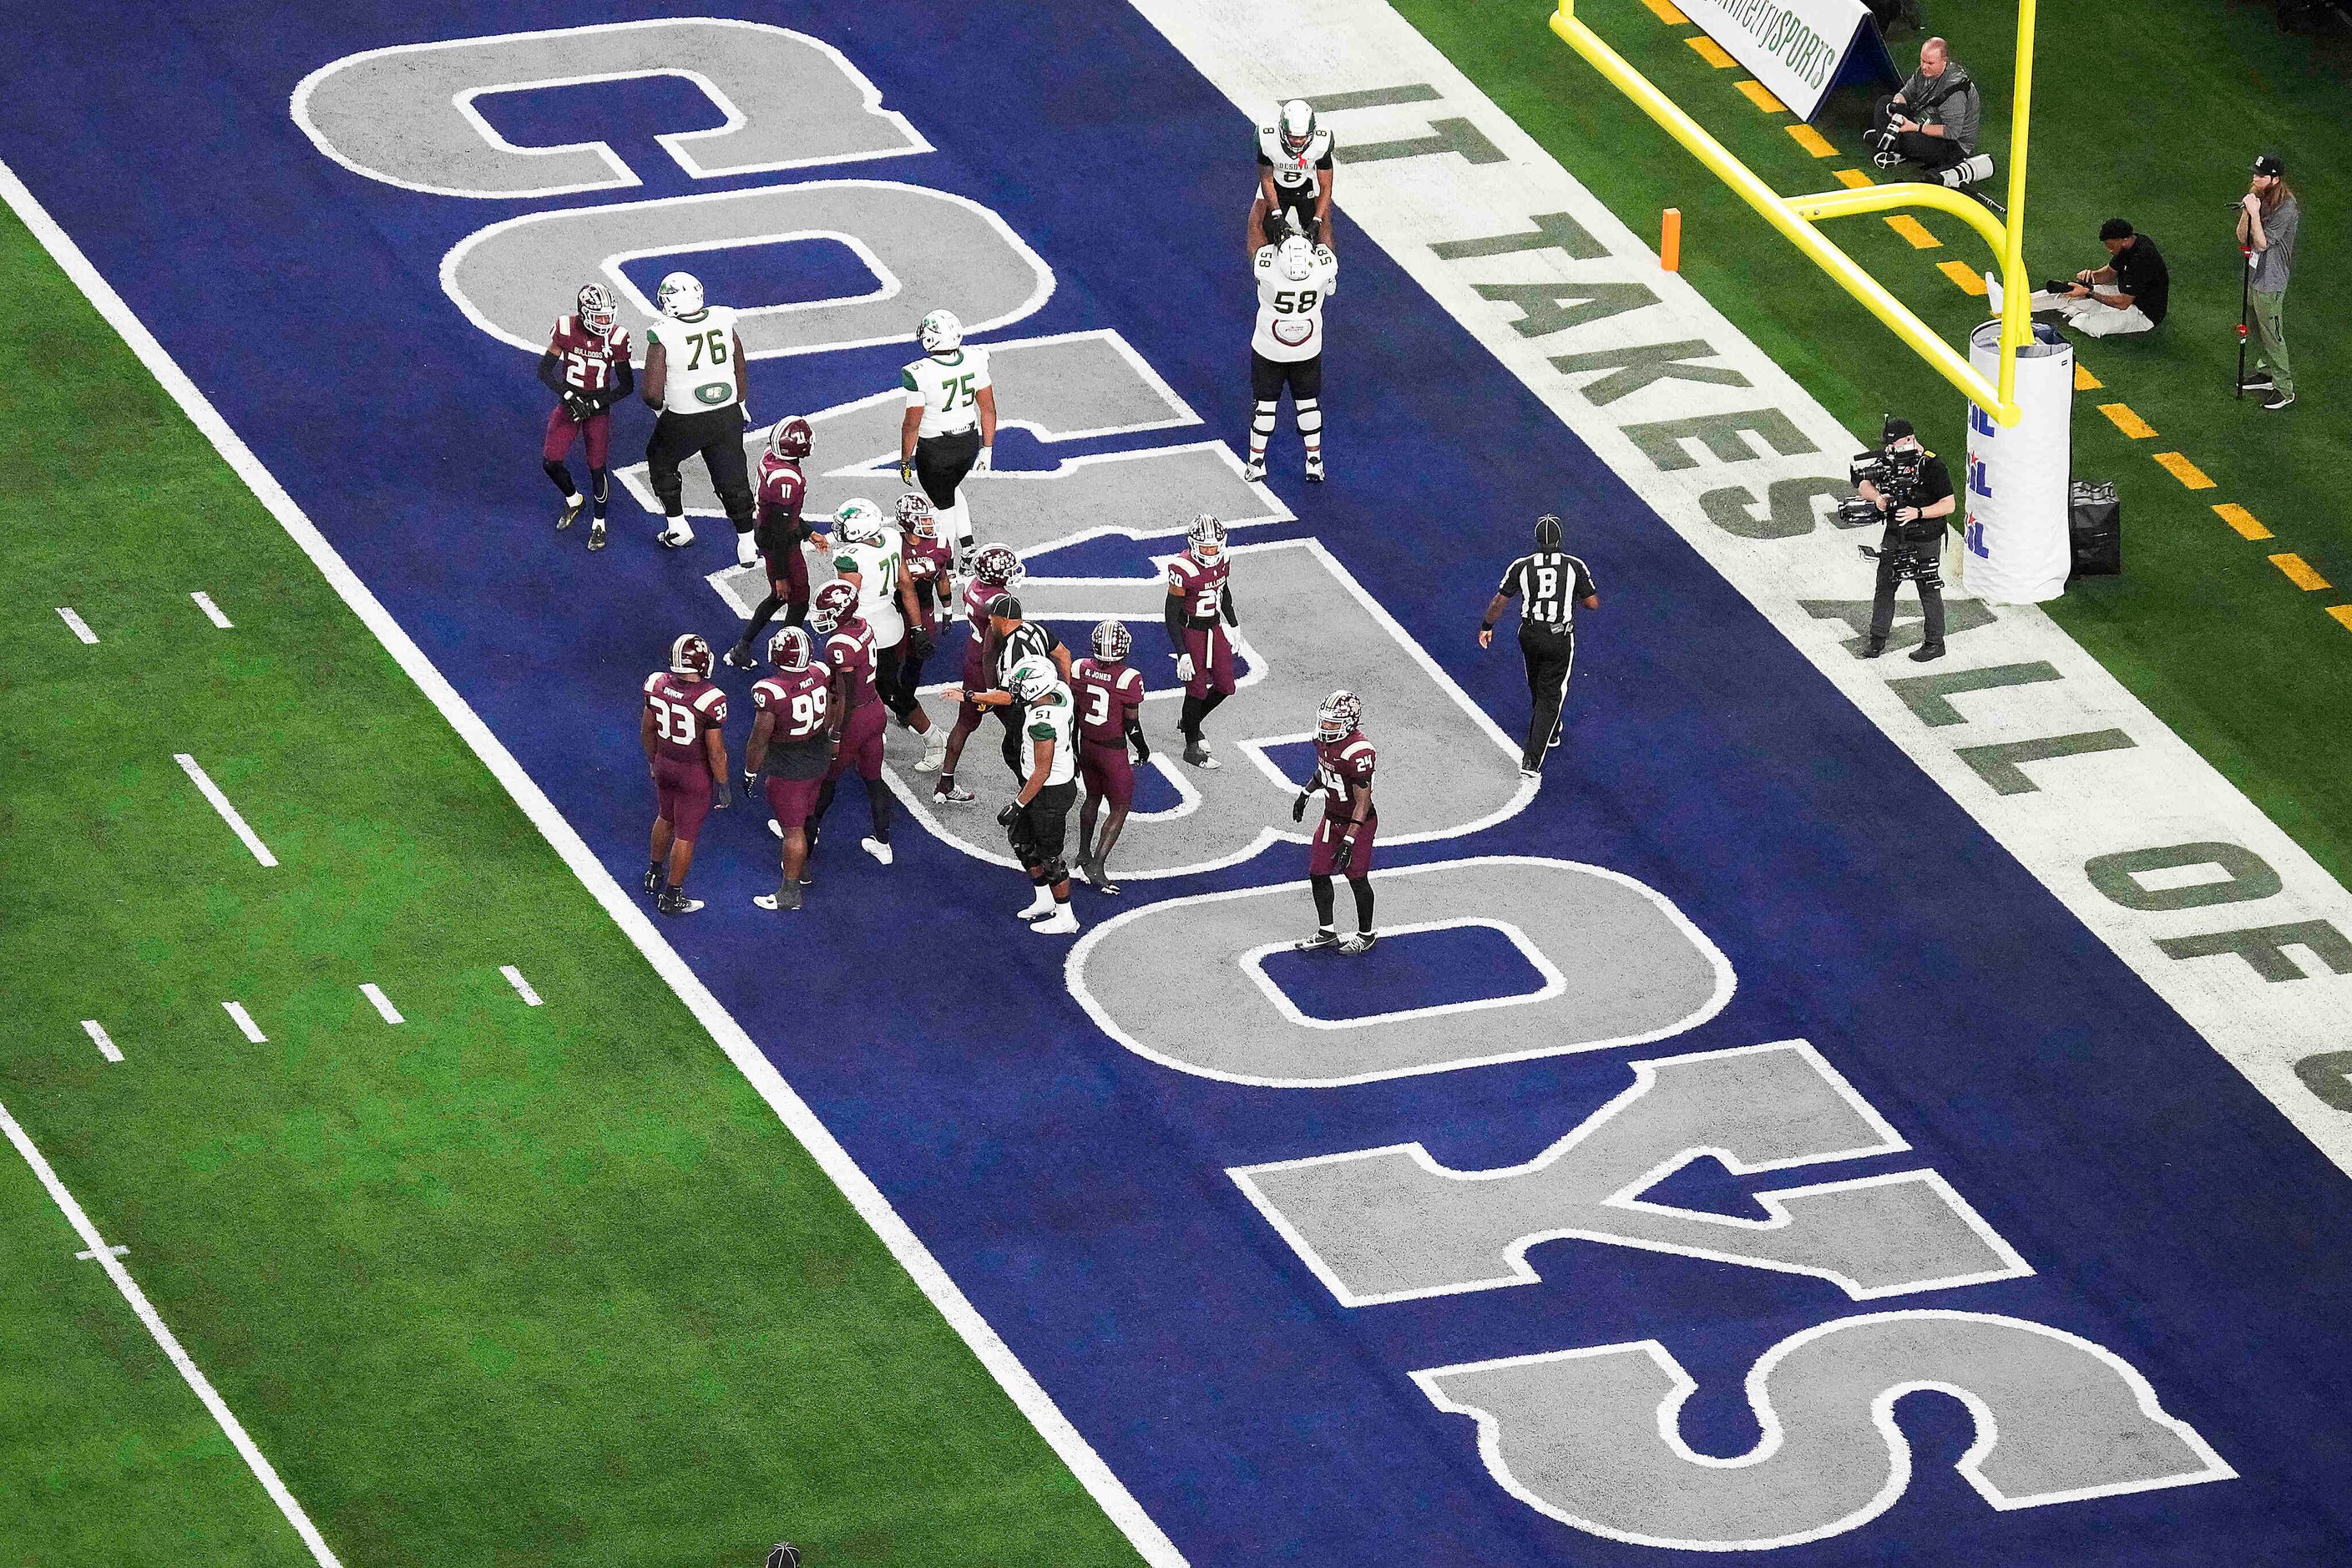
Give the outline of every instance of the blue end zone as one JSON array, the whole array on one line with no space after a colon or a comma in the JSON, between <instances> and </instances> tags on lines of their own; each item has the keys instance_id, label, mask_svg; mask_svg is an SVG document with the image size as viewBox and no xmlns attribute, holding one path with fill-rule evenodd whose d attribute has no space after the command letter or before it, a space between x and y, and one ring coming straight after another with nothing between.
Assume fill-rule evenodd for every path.
<instances>
[{"instance_id":1,"label":"blue end zone","mask_svg":"<svg viewBox=\"0 0 2352 1568\"><path fill-rule=\"evenodd\" d=\"M1997 1512L1954 1472L1968 1426L1937 1394L1902 1401L1916 1476L1898 1507L1860 1531L1772 1555L1805 1564L2305 1567L2342 1558L2352 1489L2352 1244L2340 1175L1343 216L1348 294L1331 310L1330 485L1284 493L1301 519L1250 539L1312 532L1488 712L1511 728L1527 700L1514 656L1476 652L1471 628L1530 517L1559 510L1605 598L1580 647L1566 741L1533 807L1475 837L1381 851L1383 867L1488 854L1556 855L1615 868L1669 895L1731 960L1740 988L1719 1016L1666 1044L1317 1091L1249 1089L1179 1076L1108 1041L1065 989L1062 946L1023 937L1006 918L1017 885L902 822L897 868L832 854L816 889L826 916L789 932L807 988L774 982L785 935L748 904L773 880L773 848L751 812L715 823L694 873L707 915L666 929L1078 1426L1196 1563L1630 1564L1686 1560L1563 1527L1502 1493L1479 1462L1469 1422L1434 1410L1406 1373L1435 1365L1656 1338L1699 1380L1684 1427L1703 1450L1729 1456L1756 1441L1740 1380L1767 1346L1856 1307L1824 1280L1570 1241L1537 1247L1541 1286L1344 1309L1224 1175L1227 1167L1416 1141L1460 1170L1523 1162L1627 1087L1634 1058L1810 1037L1916 1150L1835 1174L1933 1164L2029 1259L2033 1276L1903 1302L2017 1315L2093 1338L2139 1367L2244 1479L2070 1506ZM664 556L625 500L606 555L555 548L536 449L546 410L528 355L469 326L438 285L441 258L476 228L525 212L817 177L838 170L697 183L659 153L651 135L712 122L677 82L508 95L485 110L518 142L612 137L644 187L526 202L442 198L372 183L323 159L287 115L295 82L352 50L595 21L573 5L429 0L392 12L226 0L156 29L130 5L60 4L26 13L5 66L5 157L625 884L640 870L648 802L635 742L637 682L680 628L721 629L699 557ZM857 167L986 202L1054 266L1057 288L1019 334L1115 326L1231 446L1246 438L1249 298L1238 257L1250 122L1122 6L835 0L794 8L791 23L837 43L940 152ZM764 409L843 403L892 384L901 344L755 364ZM1125 904L1295 879L1304 858L1280 847L1213 875L1129 888ZM1147 548L1105 540L1030 570L1141 573ZM1416 942L1360 982L1444 998ZM925 982L987 952L985 984ZM629 408L614 437L633 458L646 421ZM1039 447L1008 432L1007 465L1042 462ZM551 321L580 279L548 279ZM972 62L943 93L940 61Z\"/></svg>"}]
</instances>

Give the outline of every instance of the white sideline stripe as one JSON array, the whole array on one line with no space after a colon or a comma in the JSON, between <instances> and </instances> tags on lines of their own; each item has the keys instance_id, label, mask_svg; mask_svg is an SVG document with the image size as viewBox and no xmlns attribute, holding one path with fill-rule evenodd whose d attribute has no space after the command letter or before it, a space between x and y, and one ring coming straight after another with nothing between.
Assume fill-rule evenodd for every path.
<instances>
[{"instance_id":1,"label":"white sideline stripe","mask_svg":"<svg viewBox=\"0 0 2352 1568\"><path fill-rule=\"evenodd\" d=\"M96 644L100 640L78 613L70 607L58 606L57 612L79 641L86 646Z\"/></svg>"},{"instance_id":2,"label":"white sideline stripe","mask_svg":"<svg viewBox=\"0 0 2352 1568\"><path fill-rule=\"evenodd\" d=\"M111 1062L121 1062L124 1059L123 1053L115 1045L103 1026L95 1019L81 1020L82 1026L105 1060Z\"/></svg>"},{"instance_id":3,"label":"white sideline stripe","mask_svg":"<svg viewBox=\"0 0 2352 1568\"><path fill-rule=\"evenodd\" d=\"M5 162L0 162L0 195L313 563L330 584L467 743L563 860L798 1140L1151 1568L1187 1568L1187 1561L977 1310L878 1189L667 941L635 899L624 891L527 773L396 622Z\"/></svg>"},{"instance_id":4,"label":"white sideline stripe","mask_svg":"<svg viewBox=\"0 0 2352 1568\"><path fill-rule=\"evenodd\" d=\"M373 983L363 983L359 989L387 1024L399 1025L404 1023L404 1019L380 988Z\"/></svg>"},{"instance_id":5,"label":"white sideline stripe","mask_svg":"<svg viewBox=\"0 0 2352 1568\"><path fill-rule=\"evenodd\" d=\"M216 627L223 629L233 629L233 624L220 609L207 593L200 591L191 593L191 599Z\"/></svg>"},{"instance_id":6,"label":"white sideline stripe","mask_svg":"<svg viewBox=\"0 0 2352 1568\"><path fill-rule=\"evenodd\" d=\"M542 1005L542 999L523 976L515 965L503 965L499 971L516 991L527 1005L535 1007Z\"/></svg>"},{"instance_id":7,"label":"white sideline stripe","mask_svg":"<svg viewBox=\"0 0 2352 1568\"><path fill-rule=\"evenodd\" d=\"M74 1254L76 1260L93 1261L98 1258L99 1254L95 1249L86 1248ZM119 1258L126 1256L130 1250L127 1245L116 1244L105 1249L113 1256Z\"/></svg>"},{"instance_id":8,"label":"white sideline stripe","mask_svg":"<svg viewBox=\"0 0 2352 1568\"><path fill-rule=\"evenodd\" d=\"M21 1126L0 1103L0 1127L28 1164L89 1249L78 1257L99 1262L174 1367L223 1430L320 1568L341 1568L341 1564L302 1508L215 1390L173 1335L119 1258L129 1248L110 1247Z\"/></svg>"},{"instance_id":9,"label":"white sideline stripe","mask_svg":"<svg viewBox=\"0 0 2352 1568\"><path fill-rule=\"evenodd\" d=\"M237 1026L247 1040L253 1043L267 1043L267 1037L258 1027L242 1005L233 1000L221 1004L225 1010Z\"/></svg>"},{"instance_id":10,"label":"white sideline stripe","mask_svg":"<svg viewBox=\"0 0 2352 1568\"><path fill-rule=\"evenodd\" d=\"M278 865L276 858L193 757L186 753L174 753L174 759L215 810L235 832L263 867L273 868Z\"/></svg>"}]
</instances>

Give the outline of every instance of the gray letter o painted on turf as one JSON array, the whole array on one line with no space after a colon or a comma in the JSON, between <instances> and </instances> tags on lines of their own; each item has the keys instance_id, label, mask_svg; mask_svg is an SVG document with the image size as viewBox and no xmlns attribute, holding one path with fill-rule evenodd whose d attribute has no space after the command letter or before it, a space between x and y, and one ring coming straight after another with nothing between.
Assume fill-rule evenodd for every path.
<instances>
[{"instance_id":1,"label":"gray letter o painted on turf","mask_svg":"<svg viewBox=\"0 0 2352 1568\"><path fill-rule=\"evenodd\" d=\"M937 307L953 310L973 333L1006 325L1038 310L1054 290L1052 271L994 211L965 197L911 184L840 179L534 214L488 226L459 242L443 259L443 288L468 318L492 336L536 353L581 280L601 278L613 285L625 323L641 342L654 306L621 270L632 258L669 258L691 270L694 254L824 237L852 246L875 277L877 288L840 299L782 303L714 297L735 309L748 355L755 359L913 340L923 313Z\"/></svg>"},{"instance_id":2,"label":"gray letter o painted on turf","mask_svg":"<svg viewBox=\"0 0 2352 1568\"><path fill-rule=\"evenodd\" d=\"M709 178L926 152L930 145L897 113L881 110L879 92L829 44L785 28L732 19L681 17L399 46L346 56L305 77L291 97L290 114L322 153L358 174L407 189L460 197L534 197L637 185L643 182L605 142L533 148L508 144L474 106L476 98L497 92L661 75L692 80L727 114L721 127L663 134L657 142L690 176Z\"/></svg>"},{"instance_id":3,"label":"gray letter o painted on turf","mask_svg":"<svg viewBox=\"0 0 2352 1568\"><path fill-rule=\"evenodd\" d=\"M2095 888L2112 901L2137 911L2167 911L2266 899L2282 891L2282 879L2261 857L2240 846L2222 842L2199 842L2103 855L2085 863L2085 873ZM2204 865L2211 865L2224 873L2221 879L2159 889L2147 888L2137 879L2141 873Z\"/></svg>"},{"instance_id":4,"label":"gray letter o painted on turf","mask_svg":"<svg viewBox=\"0 0 2352 1568\"><path fill-rule=\"evenodd\" d=\"M1163 1066L1224 1081L1276 1087L1329 1087L1653 1041L1694 1028L1727 1003L1736 981L1724 955L1664 896L1622 874L1576 862L1528 857L1487 857L1373 872L1383 928L1392 932L1479 924L1507 928L1546 975L1546 985L1524 995L1405 1011L1339 1023L1306 1019L1277 993L1257 961L1298 935L1310 903L1305 882L1202 895L1147 906L1095 927L1076 944L1066 965L1067 984L1098 1026L1124 1047ZM1190 976L1189 985L1170 985L1170 974Z\"/></svg>"}]
</instances>

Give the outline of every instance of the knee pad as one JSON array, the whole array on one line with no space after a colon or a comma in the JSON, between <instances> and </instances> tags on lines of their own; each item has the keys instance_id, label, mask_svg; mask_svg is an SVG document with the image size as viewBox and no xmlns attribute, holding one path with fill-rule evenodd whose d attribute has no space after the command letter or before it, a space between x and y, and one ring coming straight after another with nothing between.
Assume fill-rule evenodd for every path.
<instances>
[{"instance_id":1,"label":"knee pad","mask_svg":"<svg viewBox=\"0 0 2352 1568\"><path fill-rule=\"evenodd\" d=\"M648 482L663 512L671 516L682 515L683 510L683 483L681 472L674 464L648 463Z\"/></svg>"},{"instance_id":2,"label":"knee pad","mask_svg":"<svg viewBox=\"0 0 2352 1568\"><path fill-rule=\"evenodd\" d=\"M1297 401L1296 409L1297 422L1301 433L1318 433L1323 426L1319 406L1319 399L1310 398Z\"/></svg>"},{"instance_id":3,"label":"knee pad","mask_svg":"<svg viewBox=\"0 0 2352 1568\"><path fill-rule=\"evenodd\" d=\"M1068 880L1068 872L1066 859L1058 857L1043 867L1044 882L1048 886Z\"/></svg>"},{"instance_id":4,"label":"knee pad","mask_svg":"<svg viewBox=\"0 0 2352 1568\"><path fill-rule=\"evenodd\" d=\"M721 492L720 499L727 516L738 533L750 533L755 526L755 512L753 498L748 489L729 489Z\"/></svg>"},{"instance_id":5,"label":"knee pad","mask_svg":"<svg viewBox=\"0 0 2352 1568\"><path fill-rule=\"evenodd\" d=\"M1269 434L1276 427L1278 409L1278 400L1257 400L1255 405L1252 426L1254 432Z\"/></svg>"}]
</instances>

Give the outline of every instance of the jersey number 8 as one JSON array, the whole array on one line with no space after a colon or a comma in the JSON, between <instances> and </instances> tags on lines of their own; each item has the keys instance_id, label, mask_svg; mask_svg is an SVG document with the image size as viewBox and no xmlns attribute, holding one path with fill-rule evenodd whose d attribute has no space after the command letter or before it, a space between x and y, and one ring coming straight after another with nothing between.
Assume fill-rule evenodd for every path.
<instances>
[{"instance_id":1,"label":"jersey number 8","mask_svg":"<svg viewBox=\"0 0 2352 1568\"><path fill-rule=\"evenodd\" d=\"M1274 297L1271 308L1277 313L1294 314L1309 312L1315 309L1320 298L1319 289L1278 290Z\"/></svg>"}]
</instances>

